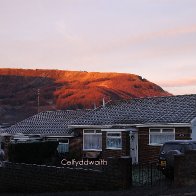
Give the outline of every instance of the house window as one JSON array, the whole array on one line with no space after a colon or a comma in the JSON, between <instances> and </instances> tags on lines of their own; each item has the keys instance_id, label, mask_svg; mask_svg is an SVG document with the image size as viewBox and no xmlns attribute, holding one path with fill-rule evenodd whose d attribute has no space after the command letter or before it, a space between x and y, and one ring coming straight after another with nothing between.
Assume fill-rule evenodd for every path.
<instances>
[{"instance_id":1,"label":"house window","mask_svg":"<svg viewBox=\"0 0 196 196\"><path fill-rule=\"evenodd\" d=\"M102 135L101 130L84 130L83 133L83 150L95 150L99 151L102 150Z\"/></svg>"},{"instance_id":2,"label":"house window","mask_svg":"<svg viewBox=\"0 0 196 196\"><path fill-rule=\"evenodd\" d=\"M109 149L121 149L122 147L122 143L121 132L107 132L106 143L106 148Z\"/></svg>"},{"instance_id":3,"label":"house window","mask_svg":"<svg viewBox=\"0 0 196 196\"><path fill-rule=\"evenodd\" d=\"M152 145L161 145L165 142L175 140L175 129L171 128L152 128L150 129L149 130L149 144Z\"/></svg>"},{"instance_id":4,"label":"house window","mask_svg":"<svg viewBox=\"0 0 196 196\"><path fill-rule=\"evenodd\" d=\"M68 140L64 140L60 142L59 143L59 144L57 148L58 153L64 153L69 152L69 140L67 139Z\"/></svg>"}]
</instances>

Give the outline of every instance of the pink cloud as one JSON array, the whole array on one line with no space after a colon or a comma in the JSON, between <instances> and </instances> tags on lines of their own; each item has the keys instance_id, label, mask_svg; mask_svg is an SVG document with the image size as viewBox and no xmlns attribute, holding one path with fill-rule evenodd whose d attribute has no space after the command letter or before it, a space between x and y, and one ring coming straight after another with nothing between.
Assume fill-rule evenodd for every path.
<instances>
[{"instance_id":1,"label":"pink cloud","mask_svg":"<svg viewBox=\"0 0 196 196\"><path fill-rule=\"evenodd\" d=\"M96 43L95 45L91 45L89 40L87 38L86 42L87 40L86 44L90 44L89 45L91 49L89 49L95 51L98 53L106 52L120 49L129 47L135 45L142 44L150 42L155 39L164 38L171 38L179 36L184 35L191 33L196 33L196 26L194 23L193 25L177 27L168 29L164 29L159 31L146 32L141 34L128 36L119 37L115 39L109 39L104 42Z\"/></svg>"},{"instance_id":2,"label":"pink cloud","mask_svg":"<svg viewBox=\"0 0 196 196\"><path fill-rule=\"evenodd\" d=\"M192 33L196 32L196 26L195 24L190 26L185 27L187 26L175 28L173 29L169 29L162 31L155 32L154 35L158 37L165 36L163 37L168 36L168 37L172 36L175 36L183 34Z\"/></svg>"},{"instance_id":3,"label":"pink cloud","mask_svg":"<svg viewBox=\"0 0 196 196\"><path fill-rule=\"evenodd\" d=\"M196 86L196 78L180 78L182 79L175 80L165 81L157 82L160 86L165 87L177 87L192 86Z\"/></svg>"}]
</instances>

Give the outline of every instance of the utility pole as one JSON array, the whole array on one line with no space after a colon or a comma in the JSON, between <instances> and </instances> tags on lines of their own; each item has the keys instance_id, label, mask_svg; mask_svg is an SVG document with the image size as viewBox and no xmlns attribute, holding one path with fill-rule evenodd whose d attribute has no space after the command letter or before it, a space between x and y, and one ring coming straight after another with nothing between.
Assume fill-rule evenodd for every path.
<instances>
[{"instance_id":1,"label":"utility pole","mask_svg":"<svg viewBox=\"0 0 196 196\"><path fill-rule=\"evenodd\" d=\"M40 89L38 89L37 92L37 111L39 114L40 110Z\"/></svg>"}]
</instances>

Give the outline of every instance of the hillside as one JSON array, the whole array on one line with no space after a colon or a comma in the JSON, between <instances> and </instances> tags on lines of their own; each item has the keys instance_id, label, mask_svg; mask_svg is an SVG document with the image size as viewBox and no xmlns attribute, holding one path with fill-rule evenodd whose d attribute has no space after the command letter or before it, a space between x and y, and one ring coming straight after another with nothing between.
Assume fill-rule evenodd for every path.
<instances>
[{"instance_id":1,"label":"hillside","mask_svg":"<svg viewBox=\"0 0 196 196\"><path fill-rule=\"evenodd\" d=\"M38 112L37 102L38 98L38 88L40 92L40 104L39 111L62 109L73 109L92 108L96 105L97 107L101 105L103 98L107 101L112 100L129 99L135 97L158 96L166 96L170 94L157 85L139 76L131 74L113 73L102 73L94 72L72 71L50 70L36 70L14 69L0 69L0 124L5 123L10 123L12 124L28 117Z\"/></svg>"}]
</instances>

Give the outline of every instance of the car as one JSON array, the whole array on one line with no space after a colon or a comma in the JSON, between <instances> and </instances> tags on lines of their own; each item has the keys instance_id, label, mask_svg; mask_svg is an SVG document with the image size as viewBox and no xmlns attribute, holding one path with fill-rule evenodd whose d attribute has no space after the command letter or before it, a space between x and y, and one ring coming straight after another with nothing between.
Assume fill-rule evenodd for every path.
<instances>
[{"instance_id":1,"label":"car","mask_svg":"<svg viewBox=\"0 0 196 196\"><path fill-rule=\"evenodd\" d=\"M158 169L162 171L162 172L166 177L173 178L174 172L174 156L177 155L182 155L188 151L191 150L196 149L196 141L190 140L177 140L173 141L165 142L161 148L160 151L158 165Z\"/></svg>"}]
</instances>

